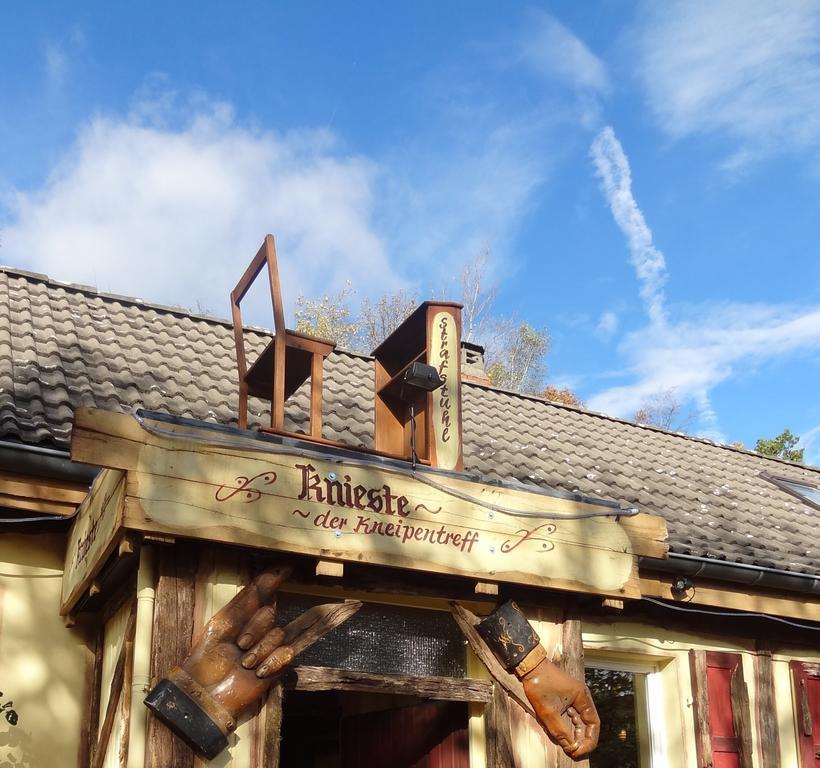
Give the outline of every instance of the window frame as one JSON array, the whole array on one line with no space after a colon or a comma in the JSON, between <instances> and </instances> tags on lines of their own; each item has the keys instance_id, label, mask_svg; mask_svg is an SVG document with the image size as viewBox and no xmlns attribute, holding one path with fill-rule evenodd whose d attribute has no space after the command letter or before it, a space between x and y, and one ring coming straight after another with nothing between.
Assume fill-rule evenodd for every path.
<instances>
[{"instance_id":1,"label":"window frame","mask_svg":"<svg viewBox=\"0 0 820 768\"><path fill-rule=\"evenodd\" d=\"M771 483L784 492L800 501L815 510L820 511L820 504L794 490L791 486L804 486L820 493L820 486L808 481L798 480L783 476L771 474L767 472L762 472L759 476Z\"/></svg>"},{"instance_id":2,"label":"window frame","mask_svg":"<svg viewBox=\"0 0 820 768\"><path fill-rule=\"evenodd\" d=\"M662 669L664 665L660 661L640 660L633 657L610 653L599 653L591 649L585 649L584 666L613 671L629 672L635 674L636 732L638 738L639 756L641 763L648 759L648 765L644 768L664 768L668 764L667 757L668 740L666 730L666 716L663 691ZM643 681L641 685L637 684L639 679ZM642 711L638 712L639 705Z\"/></svg>"}]
</instances>

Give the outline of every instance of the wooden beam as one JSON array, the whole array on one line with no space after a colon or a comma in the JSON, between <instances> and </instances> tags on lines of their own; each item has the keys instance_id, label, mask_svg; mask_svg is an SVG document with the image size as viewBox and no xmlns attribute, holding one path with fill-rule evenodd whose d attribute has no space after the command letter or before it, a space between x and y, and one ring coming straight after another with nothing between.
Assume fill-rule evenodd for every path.
<instances>
[{"instance_id":1,"label":"wooden beam","mask_svg":"<svg viewBox=\"0 0 820 768\"><path fill-rule=\"evenodd\" d=\"M195 545L188 543L181 543L175 546L157 546L157 576L155 596L151 661L151 686L156 685L158 681L183 661L191 649L193 626L195 575L197 568L197 553ZM194 751L178 738L153 715L149 713L147 725L146 768L192 768Z\"/></svg>"},{"instance_id":2,"label":"wooden beam","mask_svg":"<svg viewBox=\"0 0 820 768\"><path fill-rule=\"evenodd\" d=\"M756 705L757 724L761 749L761 768L779 768L780 763L779 748L779 730L776 705L772 656L770 651L758 651L755 661Z\"/></svg>"},{"instance_id":3,"label":"wooden beam","mask_svg":"<svg viewBox=\"0 0 820 768\"><path fill-rule=\"evenodd\" d=\"M487 768L516 768L516 763L512 746L511 725L508 697L502 688L496 685L493 689L492 699L485 709L484 716L485 721L486 755Z\"/></svg>"},{"instance_id":4,"label":"wooden beam","mask_svg":"<svg viewBox=\"0 0 820 768\"><path fill-rule=\"evenodd\" d=\"M89 488L88 484L56 481L48 478L5 472L0 471L0 494L5 494L33 499L38 499L62 503L75 507L81 503L87 494Z\"/></svg>"},{"instance_id":5,"label":"wooden beam","mask_svg":"<svg viewBox=\"0 0 820 768\"><path fill-rule=\"evenodd\" d=\"M265 768L279 768L281 757L281 728L283 716L283 695L284 689L280 680L269 691L264 708L265 720L263 739L263 764Z\"/></svg>"},{"instance_id":6,"label":"wooden beam","mask_svg":"<svg viewBox=\"0 0 820 768\"><path fill-rule=\"evenodd\" d=\"M690 671L692 688L693 714L695 728L697 765L705 768L713 765L713 755L709 724L710 720L707 684L706 652L693 649L689 651Z\"/></svg>"},{"instance_id":7,"label":"wooden beam","mask_svg":"<svg viewBox=\"0 0 820 768\"><path fill-rule=\"evenodd\" d=\"M753 754L753 746L750 716L750 706L748 689L743 676L742 659L739 659L730 679L730 691L732 706L732 717L734 729L738 742L739 760L740 768L753 768L754 763Z\"/></svg>"},{"instance_id":8,"label":"wooden beam","mask_svg":"<svg viewBox=\"0 0 820 768\"><path fill-rule=\"evenodd\" d=\"M22 496L5 493L0 493L0 507L23 510L31 512L36 512L60 516L68 516L74 513L77 504L66 503Z\"/></svg>"},{"instance_id":9,"label":"wooden beam","mask_svg":"<svg viewBox=\"0 0 820 768\"><path fill-rule=\"evenodd\" d=\"M100 731L93 757L92 768L101 768L104 761L117 709L125 678L127 657L131 654L136 621L136 600L134 600L130 611L122 641L112 677L105 715Z\"/></svg>"},{"instance_id":10,"label":"wooden beam","mask_svg":"<svg viewBox=\"0 0 820 768\"><path fill-rule=\"evenodd\" d=\"M499 595L499 586L497 583L489 582L479 581L475 583L474 591L477 594L485 595L495 597Z\"/></svg>"},{"instance_id":11,"label":"wooden beam","mask_svg":"<svg viewBox=\"0 0 820 768\"><path fill-rule=\"evenodd\" d=\"M316 577L323 577L342 578L344 575L344 563L320 558L316 560L315 573Z\"/></svg>"},{"instance_id":12,"label":"wooden beam","mask_svg":"<svg viewBox=\"0 0 820 768\"><path fill-rule=\"evenodd\" d=\"M704 581L697 580L693 594L688 595L682 607L702 605L711 606L739 611L761 613L787 617L807 621L820 622L820 599L815 595L798 595L791 593L766 590L754 590L742 585L734 585L726 582ZM643 576L639 579L639 589L644 596L660 598L681 604L682 600L673 593L671 587L674 577L670 576L656 576L651 577Z\"/></svg>"},{"instance_id":13,"label":"wooden beam","mask_svg":"<svg viewBox=\"0 0 820 768\"><path fill-rule=\"evenodd\" d=\"M285 689L303 691L323 691L332 690L414 696L433 700L487 703L492 699L493 682L469 678L456 678L433 676L419 676L394 674L388 675L349 671L335 668L308 666L295 666L284 678Z\"/></svg>"},{"instance_id":14,"label":"wooden beam","mask_svg":"<svg viewBox=\"0 0 820 768\"><path fill-rule=\"evenodd\" d=\"M567 674L576 679L583 681L585 677L584 654L580 619L571 613L565 612L562 630L560 666ZM590 763L588 759L575 760L561 750L557 751L557 768L589 768Z\"/></svg>"}]
</instances>

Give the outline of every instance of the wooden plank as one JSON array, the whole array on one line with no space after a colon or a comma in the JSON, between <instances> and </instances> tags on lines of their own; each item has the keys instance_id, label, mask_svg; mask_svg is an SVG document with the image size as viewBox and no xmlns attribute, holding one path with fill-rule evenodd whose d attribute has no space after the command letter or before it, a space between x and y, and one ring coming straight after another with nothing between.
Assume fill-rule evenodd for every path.
<instances>
[{"instance_id":1,"label":"wooden plank","mask_svg":"<svg viewBox=\"0 0 820 768\"><path fill-rule=\"evenodd\" d=\"M96 577L106 560L116 547L123 532L121 527L125 482L124 472L115 470L107 470L98 475L80 509L69 534L62 582L61 615L68 614Z\"/></svg>"},{"instance_id":2,"label":"wooden plank","mask_svg":"<svg viewBox=\"0 0 820 768\"><path fill-rule=\"evenodd\" d=\"M373 513L371 507L330 509L323 492L314 495L309 486L347 469L313 459L308 465L294 459L227 468L209 480L201 475L197 481L129 471L125 518L126 526L142 532L184 536L330 558L498 580L607 595L637 597L635 560L624 550L629 544L613 519L543 521L499 515L483 519L467 505L449 504L446 494L419 486L403 476L352 469L338 476L337 493L345 477L350 477L349 486L375 496L375 504L393 514ZM302 484L309 489L299 497ZM404 505L398 515L396 504Z\"/></svg>"},{"instance_id":3,"label":"wooden plank","mask_svg":"<svg viewBox=\"0 0 820 768\"><path fill-rule=\"evenodd\" d=\"M157 546L157 579L156 583L152 645L151 687L183 661L191 649L193 626L194 594L197 559L195 546L189 543L181 543L174 546ZM150 768L192 768L194 755L193 751L150 713L147 722L147 738L146 765Z\"/></svg>"},{"instance_id":4,"label":"wooden plank","mask_svg":"<svg viewBox=\"0 0 820 768\"><path fill-rule=\"evenodd\" d=\"M78 768L84 768L91 763L97 738L100 710L100 706L104 636L103 626L98 626L95 631L90 632L90 636L86 643L86 664L85 687L82 711L87 714L82 719L82 728Z\"/></svg>"},{"instance_id":5,"label":"wooden plank","mask_svg":"<svg viewBox=\"0 0 820 768\"><path fill-rule=\"evenodd\" d=\"M239 439L236 448L183 437L175 439L140 429L129 416L86 412L79 420L82 425L72 449L79 458L113 456L137 462L128 473L127 526L145 533L187 536L337 559L447 573L485 581L506 581L622 598L640 596L635 556L655 548L655 542L633 539L611 508L530 491L479 483L461 478L408 472L360 459L301 458L273 445L266 451L244 449L245 442ZM201 438L215 437L207 430L195 430ZM501 507L520 511L520 515L501 512ZM579 520L577 514L603 515ZM137 434L143 445L135 450Z\"/></svg>"},{"instance_id":6,"label":"wooden plank","mask_svg":"<svg viewBox=\"0 0 820 768\"><path fill-rule=\"evenodd\" d=\"M690 671L692 690L693 714L695 729L697 762L698 768L713 768L713 756L709 724L710 720L707 684L706 659L706 652L692 649L689 653Z\"/></svg>"},{"instance_id":7,"label":"wooden plank","mask_svg":"<svg viewBox=\"0 0 820 768\"><path fill-rule=\"evenodd\" d=\"M323 691L332 690L414 696L435 700L487 703L492 699L493 683L485 680L431 676L419 676L394 674L388 675L351 671L327 667L295 666L286 675L284 682L286 689L304 691Z\"/></svg>"},{"instance_id":8,"label":"wooden plank","mask_svg":"<svg viewBox=\"0 0 820 768\"><path fill-rule=\"evenodd\" d=\"M5 508L16 509L60 516L68 516L74 513L77 505L40 499L32 499L22 496L0 493L0 506Z\"/></svg>"},{"instance_id":9,"label":"wooden plank","mask_svg":"<svg viewBox=\"0 0 820 768\"><path fill-rule=\"evenodd\" d=\"M463 469L460 381L460 310L456 308L438 309L433 305L428 310L428 325L427 329L429 356L428 363L436 369L445 383L440 388L429 395L432 402L431 414L431 462L438 468L459 471Z\"/></svg>"},{"instance_id":10,"label":"wooden plank","mask_svg":"<svg viewBox=\"0 0 820 768\"><path fill-rule=\"evenodd\" d=\"M264 710L265 716L265 724L263 738L263 764L265 768L279 768L281 755L281 730L283 715L283 686L281 681L273 685L268 694Z\"/></svg>"},{"instance_id":11,"label":"wooden plank","mask_svg":"<svg viewBox=\"0 0 820 768\"><path fill-rule=\"evenodd\" d=\"M89 488L87 484L58 481L42 477L4 472L0 471L0 494L5 494L62 503L75 507L83 501L88 492Z\"/></svg>"},{"instance_id":12,"label":"wooden plank","mask_svg":"<svg viewBox=\"0 0 820 768\"><path fill-rule=\"evenodd\" d=\"M731 676L730 685L733 724L738 743L738 752L740 768L753 768L753 744L751 727L750 706L748 691L743 675L742 660L739 658Z\"/></svg>"},{"instance_id":13,"label":"wooden plank","mask_svg":"<svg viewBox=\"0 0 820 768\"><path fill-rule=\"evenodd\" d=\"M315 568L315 575L319 577L343 578L344 574L344 564L340 562L323 559L321 558L317 560Z\"/></svg>"},{"instance_id":14,"label":"wooden plank","mask_svg":"<svg viewBox=\"0 0 820 768\"><path fill-rule=\"evenodd\" d=\"M126 662L132 651L133 639L136 622L136 600L134 600L127 622L112 678L106 711L93 756L92 768L101 768L104 761L110 736L123 687L126 673Z\"/></svg>"},{"instance_id":15,"label":"wooden plank","mask_svg":"<svg viewBox=\"0 0 820 768\"><path fill-rule=\"evenodd\" d=\"M682 607L701 605L746 612L753 612L787 617L800 620L820 622L820 598L813 595L798 595L769 591L750 591L749 587L722 582L698 581L694 594L688 597ZM642 576L639 580L639 588L643 595L667 600L680 604L681 600L673 594L671 587L673 577L654 576L650 578Z\"/></svg>"},{"instance_id":16,"label":"wooden plank","mask_svg":"<svg viewBox=\"0 0 820 768\"><path fill-rule=\"evenodd\" d=\"M499 585L496 583L479 581L474 584L474 593L494 597L498 596L499 592Z\"/></svg>"},{"instance_id":17,"label":"wooden plank","mask_svg":"<svg viewBox=\"0 0 820 768\"><path fill-rule=\"evenodd\" d=\"M569 611L563 618L561 644L562 651L559 665L563 671L575 679L584 681L585 676L584 653L583 647L581 622L579 618ZM557 768L570 768L575 765L581 768L589 768L590 763L588 759L575 760L560 750L557 753Z\"/></svg>"},{"instance_id":18,"label":"wooden plank","mask_svg":"<svg viewBox=\"0 0 820 768\"><path fill-rule=\"evenodd\" d=\"M779 732L775 694L773 665L771 652L760 650L755 658L755 668L757 701L756 712L760 746L760 768L779 768L780 759Z\"/></svg>"},{"instance_id":19,"label":"wooden plank","mask_svg":"<svg viewBox=\"0 0 820 768\"><path fill-rule=\"evenodd\" d=\"M500 686L496 685L493 688L493 696L484 713L486 746L486 758L487 768L515 768L516 764L511 739L511 725L508 696Z\"/></svg>"}]
</instances>

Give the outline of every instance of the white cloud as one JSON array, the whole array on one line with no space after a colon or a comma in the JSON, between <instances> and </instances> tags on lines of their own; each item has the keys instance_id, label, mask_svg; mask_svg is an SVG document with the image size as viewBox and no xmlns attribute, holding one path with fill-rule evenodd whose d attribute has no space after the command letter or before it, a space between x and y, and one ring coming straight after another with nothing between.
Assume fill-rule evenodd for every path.
<instances>
[{"instance_id":1,"label":"white cloud","mask_svg":"<svg viewBox=\"0 0 820 768\"><path fill-rule=\"evenodd\" d=\"M738 167L769 153L820 145L820 4L811 0L782 0L774 4L768 0L678 0L647 4L638 37L639 70L650 104L664 130L674 138L696 133L726 133L735 139L738 148L727 164Z\"/></svg>"},{"instance_id":2,"label":"white cloud","mask_svg":"<svg viewBox=\"0 0 820 768\"><path fill-rule=\"evenodd\" d=\"M602 93L609 89L609 79L605 65L577 36L552 16L540 11L533 11L528 16L529 28L521 44L521 54L524 61L543 76L553 78L571 86Z\"/></svg>"},{"instance_id":3,"label":"white cloud","mask_svg":"<svg viewBox=\"0 0 820 768\"><path fill-rule=\"evenodd\" d=\"M45 42L43 53L43 64L46 89L52 93L59 93L64 86L70 71L72 59L84 48L85 42L84 34L79 26L73 25L58 39L50 39Z\"/></svg>"},{"instance_id":4,"label":"white cloud","mask_svg":"<svg viewBox=\"0 0 820 768\"><path fill-rule=\"evenodd\" d=\"M640 293L645 303L650 319L654 323L662 323L664 319L664 301L663 286L667 278L665 259L662 253L654 246L651 232L632 194L630 166L622 147L611 127L607 125L595 138L591 147L591 155L614 219L627 238L630 252L630 261L635 270L640 286Z\"/></svg>"},{"instance_id":5,"label":"white cloud","mask_svg":"<svg viewBox=\"0 0 820 768\"><path fill-rule=\"evenodd\" d=\"M692 403L698 411L698 433L719 441L725 441L710 395L712 390L737 372L768 361L784 358L820 348L820 308L723 303L719 306L701 306L670 320L663 289L667 274L664 256L653 244L652 234L632 193L629 162L611 127L606 127L593 141L591 154L614 219L627 238L631 262L636 271L649 320L646 326L627 335L619 346L619 354L625 362L622 371L631 381L627 384L608 388L589 398L590 408L612 414L628 417L659 392L673 390L682 405Z\"/></svg>"},{"instance_id":6,"label":"white cloud","mask_svg":"<svg viewBox=\"0 0 820 768\"><path fill-rule=\"evenodd\" d=\"M813 466L820 466L820 424L814 427L801 433L799 443L797 447L804 449L804 463Z\"/></svg>"},{"instance_id":7,"label":"white cloud","mask_svg":"<svg viewBox=\"0 0 820 768\"><path fill-rule=\"evenodd\" d=\"M609 339L614 335L617 330L619 321L618 316L614 311L606 311L601 314L595 330L595 333L603 339Z\"/></svg>"},{"instance_id":8,"label":"white cloud","mask_svg":"<svg viewBox=\"0 0 820 768\"><path fill-rule=\"evenodd\" d=\"M716 415L710 405L709 394L712 389L739 371L747 371L753 366L781 358L786 358L820 348L820 307L802 308L731 304L718 307L695 307L682 320L664 325L650 325L628 335L618 349L625 360L625 371L635 382L603 390L589 399L592 408L613 414L627 416L634 412L646 399L658 391L673 388L682 401L693 401L700 411L701 433L720 437Z\"/></svg>"},{"instance_id":9,"label":"white cloud","mask_svg":"<svg viewBox=\"0 0 820 768\"><path fill-rule=\"evenodd\" d=\"M142 296L150 300L190 306L200 304L220 315L228 313L227 295L269 230L277 236L282 281L292 301L299 291L313 296L349 280L364 285L395 286L399 281L387 261L384 245L371 224L376 167L366 159L341 153L328 133L311 132L283 135L253 131L236 125L228 107L199 100L188 120L177 129L138 117L96 118L83 128L76 142L44 186L33 194L17 193L10 202L12 217L4 232L4 261L50 273L52 277L95 284L101 289Z\"/></svg>"},{"instance_id":10,"label":"white cloud","mask_svg":"<svg viewBox=\"0 0 820 768\"><path fill-rule=\"evenodd\" d=\"M610 83L607 69L602 60L593 53L585 43L559 21L545 12L534 9L527 14L528 27L520 42L520 59L541 77L572 89L576 103L575 107L582 125L590 131L599 124L602 109L601 98L610 92Z\"/></svg>"}]
</instances>

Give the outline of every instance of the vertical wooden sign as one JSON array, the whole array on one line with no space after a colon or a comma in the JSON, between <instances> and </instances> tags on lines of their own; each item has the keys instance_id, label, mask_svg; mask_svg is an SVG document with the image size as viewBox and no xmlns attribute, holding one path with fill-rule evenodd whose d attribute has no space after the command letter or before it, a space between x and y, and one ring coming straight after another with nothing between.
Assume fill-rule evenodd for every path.
<instances>
[{"instance_id":1,"label":"vertical wooden sign","mask_svg":"<svg viewBox=\"0 0 820 768\"><path fill-rule=\"evenodd\" d=\"M461 327L460 308L446 307L428 315L429 364L436 368L444 383L441 387L430 394L431 402L429 428L433 438L431 462L434 467L459 471L463 469L462 433L461 426L461 384L460 345Z\"/></svg>"}]
</instances>

